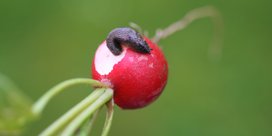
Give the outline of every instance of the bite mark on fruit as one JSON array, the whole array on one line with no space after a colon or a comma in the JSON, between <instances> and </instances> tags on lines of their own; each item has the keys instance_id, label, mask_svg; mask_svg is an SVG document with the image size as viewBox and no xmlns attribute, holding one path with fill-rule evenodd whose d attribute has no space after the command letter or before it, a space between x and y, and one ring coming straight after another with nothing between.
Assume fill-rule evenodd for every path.
<instances>
[{"instance_id":1,"label":"bite mark on fruit","mask_svg":"<svg viewBox=\"0 0 272 136\"><path fill-rule=\"evenodd\" d=\"M102 75L106 75L110 73L113 69L114 65L121 61L125 56L126 52L126 50L125 48L121 54L117 56L113 54L112 53L107 47L108 46L99 46L99 48L97 50L97 56L95 58L95 67L98 73ZM106 42L101 43L106 45ZM101 63L102 62L104 63Z\"/></svg>"}]
</instances>

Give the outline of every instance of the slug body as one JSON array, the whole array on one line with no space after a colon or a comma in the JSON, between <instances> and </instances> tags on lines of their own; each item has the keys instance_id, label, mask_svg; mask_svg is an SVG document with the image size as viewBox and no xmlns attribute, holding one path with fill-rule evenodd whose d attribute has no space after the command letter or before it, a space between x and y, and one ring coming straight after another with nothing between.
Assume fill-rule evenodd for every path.
<instances>
[{"instance_id":1,"label":"slug body","mask_svg":"<svg viewBox=\"0 0 272 136\"><path fill-rule=\"evenodd\" d=\"M150 48L144 39L139 33L134 30L130 28L126 28L126 27L124 28L117 28L112 30L107 37L106 41L108 49L115 55L120 55L123 50L122 46L120 45L125 45L131 48L137 52L142 53L150 53L151 49Z\"/></svg>"}]
</instances>

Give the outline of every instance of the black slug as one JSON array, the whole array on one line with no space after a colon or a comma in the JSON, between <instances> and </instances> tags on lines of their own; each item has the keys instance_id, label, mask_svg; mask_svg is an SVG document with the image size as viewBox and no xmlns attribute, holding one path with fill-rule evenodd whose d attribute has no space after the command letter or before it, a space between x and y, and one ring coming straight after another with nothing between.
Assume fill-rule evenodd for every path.
<instances>
[{"instance_id":1,"label":"black slug","mask_svg":"<svg viewBox=\"0 0 272 136\"><path fill-rule=\"evenodd\" d=\"M121 54L122 50L122 46L121 48L122 43L124 43L129 47L136 51L136 52L143 53L150 53L151 49L150 48L144 39L139 33L134 30L133 29L124 27L125 28L117 28L112 30L107 37L106 42L109 49L114 55L118 55Z\"/></svg>"}]
</instances>

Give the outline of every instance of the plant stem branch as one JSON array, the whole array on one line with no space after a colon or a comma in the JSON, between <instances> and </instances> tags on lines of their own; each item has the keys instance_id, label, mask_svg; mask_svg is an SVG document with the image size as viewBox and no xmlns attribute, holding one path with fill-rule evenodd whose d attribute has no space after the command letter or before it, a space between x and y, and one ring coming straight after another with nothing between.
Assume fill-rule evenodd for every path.
<instances>
[{"instance_id":1,"label":"plant stem branch","mask_svg":"<svg viewBox=\"0 0 272 136\"><path fill-rule=\"evenodd\" d=\"M99 113L101 109L102 108L98 109L90 119L91 120L86 121L86 122L82 128L81 128L79 133L78 136L88 136L90 133L93 127L95 120L96 120Z\"/></svg>"},{"instance_id":2,"label":"plant stem branch","mask_svg":"<svg viewBox=\"0 0 272 136\"><path fill-rule=\"evenodd\" d=\"M33 114L37 116L41 114L42 111L50 100L55 96L66 89L72 86L81 84L85 84L97 87L107 87L107 86L98 81L92 79L86 78L74 78L76 79L72 79L64 81L55 86L48 91L41 97L37 101L33 106L32 109Z\"/></svg>"},{"instance_id":3,"label":"plant stem branch","mask_svg":"<svg viewBox=\"0 0 272 136\"><path fill-rule=\"evenodd\" d=\"M109 88L107 88L103 94L93 103L86 109L83 111L73 120L71 122L64 130L61 135L64 136L69 136L74 134L75 132L86 119L90 116L98 109L111 99L112 99L113 94L113 90Z\"/></svg>"},{"instance_id":4,"label":"plant stem branch","mask_svg":"<svg viewBox=\"0 0 272 136\"><path fill-rule=\"evenodd\" d=\"M65 114L62 116L51 125L45 130L39 135L41 136L47 136L55 134L61 129L65 126L74 118L85 109L92 103L103 95L105 91L105 88L101 88L97 89L83 100L75 106Z\"/></svg>"},{"instance_id":5,"label":"plant stem branch","mask_svg":"<svg viewBox=\"0 0 272 136\"><path fill-rule=\"evenodd\" d=\"M223 41L223 20L221 15L218 11L217 9L212 6L205 6L200 8L194 9L187 13L183 18L176 22L170 25L166 28L162 30L160 29L157 30L155 36L151 39L156 43L157 43L162 39L164 39L175 33L184 29L190 24L196 20L203 18L209 17L213 21L214 27L214 34L212 43L209 49L210 56L211 55L216 56L220 56L221 54L222 47Z\"/></svg>"},{"instance_id":6,"label":"plant stem branch","mask_svg":"<svg viewBox=\"0 0 272 136\"><path fill-rule=\"evenodd\" d=\"M114 102L112 98L110 102L108 102L107 107L107 111L106 120L104 126L103 131L101 136L107 136L109 132L112 122L114 111L114 107L113 109L114 105Z\"/></svg>"}]
</instances>

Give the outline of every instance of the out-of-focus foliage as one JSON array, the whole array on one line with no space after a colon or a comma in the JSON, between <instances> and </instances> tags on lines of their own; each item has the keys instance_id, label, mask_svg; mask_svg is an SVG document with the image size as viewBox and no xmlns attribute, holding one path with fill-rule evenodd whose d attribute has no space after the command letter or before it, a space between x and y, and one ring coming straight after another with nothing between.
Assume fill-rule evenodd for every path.
<instances>
[{"instance_id":1,"label":"out-of-focus foliage","mask_svg":"<svg viewBox=\"0 0 272 136\"><path fill-rule=\"evenodd\" d=\"M1 74L0 75L0 135L17 135L21 134L26 125L33 117L32 118L31 107L32 103L31 102L26 96L19 91L19 90L11 81Z\"/></svg>"}]
</instances>

